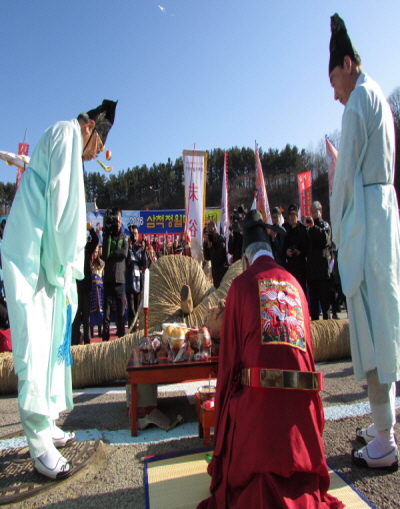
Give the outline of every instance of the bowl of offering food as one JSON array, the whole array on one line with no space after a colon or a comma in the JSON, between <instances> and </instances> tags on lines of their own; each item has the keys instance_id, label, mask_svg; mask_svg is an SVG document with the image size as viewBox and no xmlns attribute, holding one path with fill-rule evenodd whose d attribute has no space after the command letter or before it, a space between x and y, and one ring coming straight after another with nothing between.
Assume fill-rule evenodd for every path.
<instances>
[{"instance_id":1,"label":"bowl of offering food","mask_svg":"<svg viewBox=\"0 0 400 509\"><path fill-rule=\"evenodd\" d=\"M209 400L214 399L216 390L216 387L211 385L206 385L208 386L203 386L198 388L198 390L202 402Z\"/></svg>"}]
</instances>

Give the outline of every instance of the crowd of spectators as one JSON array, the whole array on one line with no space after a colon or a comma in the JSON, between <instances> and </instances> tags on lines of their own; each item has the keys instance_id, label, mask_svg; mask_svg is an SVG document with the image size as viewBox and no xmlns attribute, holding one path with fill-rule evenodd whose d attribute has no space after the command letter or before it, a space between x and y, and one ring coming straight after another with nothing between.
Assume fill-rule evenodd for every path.
<instances>
[{"instance_id":1,"label":"crowd of spectators","mask_svg":"<svg viewBox=\"0 0 400 509\"><path fill-rule=\"evenodd\" d=\"M289 205L287 217L283 218L281 207L274 207L271 212L272 224L281 227L282 232L270 231L272 252L275 260L298 280L308 300L311 320L318 320L322 312L323 319L333 318L337 319L342 305L346 303L341 287L340 277L336 259L336 251L332 243L330 225L322 218L322 207L320 201L313 201L311 208L311 215L299 220L299 207L295 204ZM230 262L233 263L242 257L242 222L246 211L242 205L233 211L231 218L230 233L228 243L228 252L231 256ZM203 247L206 253L206 241Z\"/></svg>"}]
</instances>

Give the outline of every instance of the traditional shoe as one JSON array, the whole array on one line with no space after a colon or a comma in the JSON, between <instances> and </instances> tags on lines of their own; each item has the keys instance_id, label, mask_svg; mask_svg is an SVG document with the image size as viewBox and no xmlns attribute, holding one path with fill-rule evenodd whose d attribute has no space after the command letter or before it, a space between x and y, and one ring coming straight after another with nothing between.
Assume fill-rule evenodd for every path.
<instances>
[{"instance_id":1,"label":"traditional shoe","mask_svg":"<svg viewBox=\"0 0 400 509\"><path fill-rule=\"evenodd\" d=\"M397 448L393 448L389 453L381 457L377 458L370 458L368 454L368 447L366 446L358 450L352 450L352 461L355 465L366 468L372 468L389 470L394 472L398 470L398 452Z\"/></svg>"},{"instance_id":2,"label":"traditional shoe","mask_svg":"<svg viewBox=\"0 0 400 509\"><path fill-rule=\"evenodd\" d=\"M366 445L370 442L375 438L375 436L368 434L368 429L356 428L356 440L361 443L365 445Z\"/></svg>"},{"instance_id":3,"label":"traditional shoe","mask_svg":"<svg viewBox=\"0 0 400 509\"><path fill-rule=\"evenodd\" d=\"M65 459L65 458L61 456L56 465L54 469L49 468L38 458L34 458L34 471L39 474L45 477L49 478L53 480L57 480L65 478L71 475L72 471L72 464Z\"/></svg>"},{"instance_id":4,"label":"traditional shoe","mask_svg":"<svg viewBox=\"0 0 400 509\"><path fill-rule=\"evenodd\" d=\"M64 432L64 433L63 437L59 438L53 438L53 445L57 448L62 448L70 445L76 441L76 437L74 432Z\"/></svg>"}]
</instances>

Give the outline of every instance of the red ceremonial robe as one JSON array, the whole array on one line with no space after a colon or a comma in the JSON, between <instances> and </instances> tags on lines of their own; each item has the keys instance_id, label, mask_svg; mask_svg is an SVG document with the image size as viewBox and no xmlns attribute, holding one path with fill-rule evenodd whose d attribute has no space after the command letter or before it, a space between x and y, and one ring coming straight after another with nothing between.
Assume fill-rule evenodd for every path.
<instances>
[{"instance_id":1,"label":"red ceremonial robe","mask_svg":"<svg viewBox=\"0 0 400 509\"><path fill-rule=\"evenodd\" d=\"M340 501L328 494L329 478L322 439L324 417L321 399L317 390L308 390L241 386L241 368L261 368L306 371L315 371L313 356L307 301L297 280L268 256L261 256L242 274L233 281L227 297L221 337L215 407L216 411L215 444L214 454L208 470L212 478L210 489L212 496L199 504L198 509L239 509L322 508L339 509L345 506Z\"/></svg>"}]
</instances>

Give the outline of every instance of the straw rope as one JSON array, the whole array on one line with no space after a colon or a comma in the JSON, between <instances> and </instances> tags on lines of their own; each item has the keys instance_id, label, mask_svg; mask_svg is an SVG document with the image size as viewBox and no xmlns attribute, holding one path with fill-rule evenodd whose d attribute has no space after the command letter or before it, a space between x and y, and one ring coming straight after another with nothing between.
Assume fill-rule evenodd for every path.
<instances>
[{"instance_id":1,"label":"straw rope","mask_svg":"<svg viewBox=\"0 0 400 509\"><path fill-rule=\"evenodd\" d=\"M205 276L198 262L188 257L178 256L165 256L153 265L150 271L149 320L149 333L161 330L161 324L168 322L185 322L189 327L203 325L209 303L211 307L217 305L220 300L225 298L233 279L242 272L240 260L232 265L225 275L219 288L215 289ZM142 311L140 318L141 331L123 337L113 341L73 346L72 351L74 362L72 366L72 382L74 388L94 386L127 379L126 367L133 348L139 344L140 339L143 335L144 316ZM350 358L349 328L347 320L311 321L311 328L314 350L314 357L316 362ZM0 353L0 395L17 393L17 378L13 370L14 366L11 352ZM193 312L184 318L181 310L180 289L185 284L190 285L194 308Z\"/></svg>"}]
</instances>

